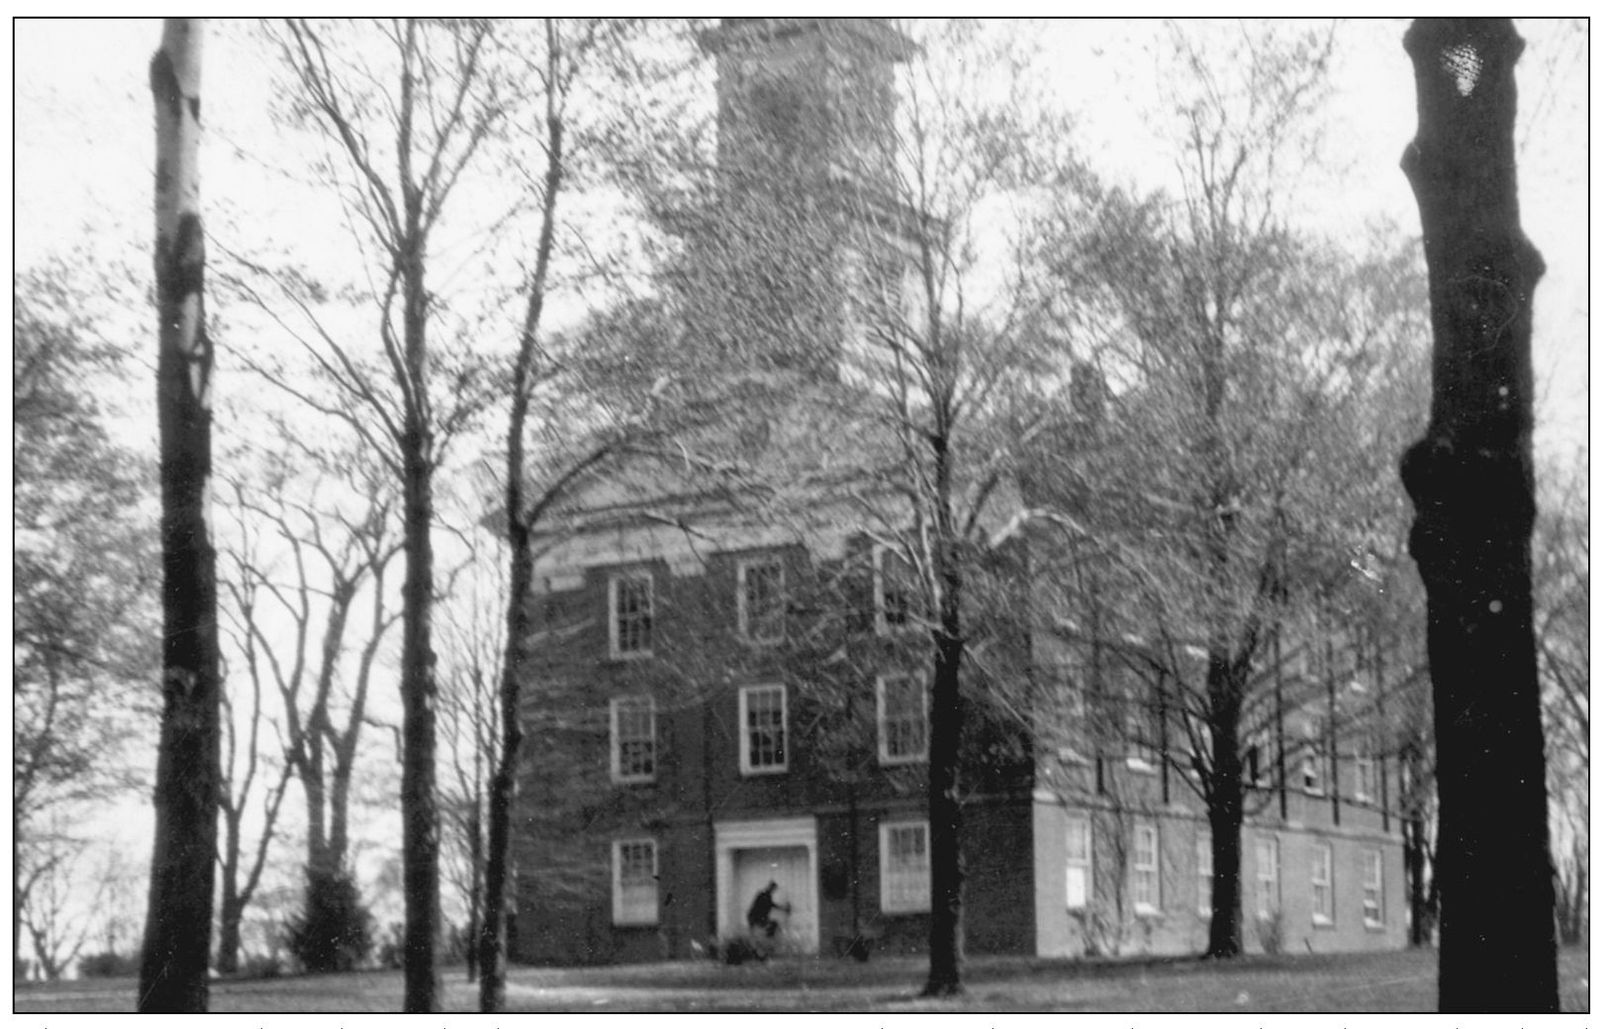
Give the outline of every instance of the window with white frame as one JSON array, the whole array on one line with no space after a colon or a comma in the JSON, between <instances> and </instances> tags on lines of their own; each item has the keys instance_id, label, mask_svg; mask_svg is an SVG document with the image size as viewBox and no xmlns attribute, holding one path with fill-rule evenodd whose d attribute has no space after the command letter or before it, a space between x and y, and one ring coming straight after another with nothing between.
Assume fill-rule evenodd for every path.
<instances>
[{"instance_id":1,"label":"window with white frame","mask_svg":"<svg viewBox=\"0 0 1612 1029\"><path fill-rule=\"evenodd\" d=\"M1277 759L1273 727L1269 715L1256 709L1250 734L1247 755L1247 768L1248 780L1256 786L1267 787L1272 783L1272 772Z\"/></svg>"},{"instance_id":2,"label":"window with white frame","mask_svg":"<svg viewBox=\"0 0 1612 1029\"><path fill-rule=\"evenodd\" d=\"M653 698L649 697L614 698L610 703L611 729L611 772L613 781L627 783L654 781L656 772L656 711Z\"/></svg>"},{"instance_id":3,"label":"window with white frame","mask_svg":"<svg viewBox=\"0 0 1612 1029\"><path fill-rule=\"evenodd\" d=\"M740 748L740 770L747 774L773 773L787 771L787 699L784 685L765 685L742 688L739 694Z\"/></svg>"},{"instance_id":4,"label":"window with white frame","mask_svg":"<svg viewBox=\"0 0 1612 1029\"><path fill-rule=\"evenodd\" d=\"M1160 909L1159 835L1156 825L1136 825L1133 836L1132 875L1131 879L1133 907L1139 913L1157 913Z\"/></svg>"},{"instance_id":5,"label":"window with white frame","mask_svg":"<svg viewBox=\"0 0 1612 1029\"><path fill-rule=\"evenodd\" d=\"M643 656L652 653L653 605L653 579L649 572L633 572L612 576L609 581L609 642L610 656L617 658Z\"/></svg>"},{"instance_id":6,"label":"window with white frame","mask_svg":"<svg viewBox=\"0 0 1612 1029\"><path fill-rule=\"evenodd\" d=\"M1197 835L1196 846L1197 874L1197 904L1199 916L1206 918L1212 916L1213 883L1213 859L1212 836L1206 832Z\"/></svg>"},{"instance_id":7,"label":"window with white frame","mask_svg":"<svg viewBox=\"0 0 1612 1029\"><path fill-rule=\"evenodd\" d=\"M1260 919L1270 919L1279 911L1279 859L1278 840L1274 837L1259 837L1255 839L1256 862L1255 891L1255 916Z\"/></svg>"},{"instance_id":8,"label":"window with white frame","mask_svg":"<svg viewBox=\"0 0 1612 1029\"><path fill-rule=\"evenodd\" d=\"M1332 925L1334 912L1333 852L1331 843L1320 841L1312 841L1311 863L1312 911L1312 920L1315 924Z\"/></svg>"},{"instance_id":9,"label":"window with white frame","mask_svg":"<svg viewBox=\"0 0 1612 1029\"><path fill-rule=\"evenodd\" d=\"M884 635L908 626L911 615L910 573L906 563L895 549L881 545L875 545L872 552L874 607L874 621L876 634Z\"/></svg>"},{"instance_id":10,"label":"window with white frame","mask_svg":"<svg viewBox=\"0 0 1612 1029\"><path fill-rule=\"evenodd\" d=\"M1083 910L1087 908L1091 894L1091 822L1087 815L1071 815L1068 820L1066 834L1066 897L1067 907L1072 910Z\"/></svg>"},{"instance_id":11,"label":"window with white frame","mask_svg":"<svg viewBox=\"0 0 1612 1029\"><path fill-rule=\"evenodd\" d=\"M927 695L922 677L911 674L880 676L876 684L877 731L880 764L919 763L927 758L928 736Z\"/></svg>"},{"instance_id":12,"label":"window with white frame","mask_svg":"<svg viewBox=\"0 0 1612 1029\"><path fill-rule=\"evenodd\" d=\"M1367 927L1376 928L1383 926L1383 854L1380 849L1370 848L1363 852L1362 884L1363 914L1364 923Z\"/></svg>"},{"instance_id":13,"label":"window with white frame","mask_svg":"<svg viewBox=\"0 0 1612 1029\"><path fill-rule=\"evenodd\" d=\"M1139 771L1151 771L1158 758L1158 711L1147 696L1138 690L1123 698L1124 710L1126 761L1128 768Z\"/></svg>"},{"instance_id":14,"label":"window with white frame","mask_svg":"<svg viewBox=\"0 0 1612 1029\"><path fill-rule=\"evenodd\" d=\"M1319 750L1313 743L1305 743L1301 752L1299 762L1299 775L1301 788L1307 793L1319 796L1325 793L1324 769Z\"/></svg>"},{"instance_id":15,"label":"window with white frame","mask_svg":"<svg viewBox=\"0 0 1612 1029\"><path fill-rule=\"evenodd\" d=\"M881 909L888 913L915 913L930 911L931 870L928 823L920 821L880 824Z\"/></svg>"},{"instance_id":16,"label":"window with white frame","mask_svg":"<svg viewBox=\"0 0 1612 1029\"><path fill-rule=\"evenodd\" d=\"M1377 762L1367 755L1357 752L1354 759L1355 777L1355 799L1360 803L1375 804L1377 800Z\"/></svg>"},{"instance_id":17,"label":"window with white frame","mask_svg":"<svg viewBox=\"0 0 1612 1029\"><path fill-rule=\"evenodd\" d=\"M764 643L776 642L784 638L786 609L784 567L782 560L770 558L740 562L738 576L738 628L741 636L753 642Z\"/></svg>"},{"instance_id":18,"label":"window with white frame","mask_svg":"<svg viewBox=\"0 0 1612 1029\"><path fill-rule=\"evenodd\" d=\"M655 925L658 921L658 888L657 845L653 839L616 840L612 847L612 899L613 921L615 925Z\"/></svg>"}]
</instances>

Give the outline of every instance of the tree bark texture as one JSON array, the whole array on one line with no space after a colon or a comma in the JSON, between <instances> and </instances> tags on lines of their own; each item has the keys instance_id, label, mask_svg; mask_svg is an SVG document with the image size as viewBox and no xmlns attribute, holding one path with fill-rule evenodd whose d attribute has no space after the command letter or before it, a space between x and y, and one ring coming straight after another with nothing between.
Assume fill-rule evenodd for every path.
<instances>
[{"instance_id":1,"label":"tree bark texture","mask_svg":"<svg viewBox=\"0 0 1612 1029\"><path fill-rule=\"evenodd\" d=\"M404 447L405 487L405 572L401 690L404 711L402 791L403 833L405 1012L436 1012L440 1003L440 977L435 956L440 923L440 885L439 881L440 823L436 792L436 714L438 695L431 638L432 568L433 554L430 537L433 501L430 462L421 441L429 434L424 425L412 426Z\"/></svg>"},{"instance_id":2,"label":"tree bark texture","mask_svg":"<svg viewBox=\"0 0 1612 1029\"><path fill-rule=\"evenodd\" d=\"M1531 587L1531 537L1535 516L1532 444L1531 304L1544 264L1520 227L1513 135L1517 98L1513 69L1524 45L1508 19L1426 19L1415 22L1404 40L1416 74L1418 132L1401 161L1422 215L1433 329L1432 402L1428 433L1405 453L1400 474L1416 510L1409 544L1427 591L1429 662L1433 687L1439 823L1435 876L1440 896L1440 1010L1477 1012L1556 1011L1558 1003L1544 759Z\"/></svg>"},{"instance_id":3,"label":"tree bark texture","mask_svg":"<svg viewBox=\"0 0 1612 1029\"><path fill-rule=\"evenodd\" d=\"M928 775L928 789L931 859L930 967L923 994L927 996L950 996L961 992L962 870L960 862L961 804L959 766L962 714L959 677L964 647L962 624L963 581L952 514L952 462L949 426L941 419L931 437L935 458L935 575L939 604L939 625L934 634L934 657L930 720L931 733Z\"/></svg>"},{"instance_id":4,"label":"tree bark texture","mask_svg":"<svg viewBox=\"0 0 1612 1029\"><path fill-rule=\"evenodd\" d=\"M203 289L205 267L199 179L201 22L190 19L169 19L149 70L156 115L155 276L159 321L158 389L164 630L161 649L163 707L154 797L155 835L137 1007L141 1012L199 1012L207 1010L220 773L220 684L215 559L208 514L211 444L210 380L214 355L206 331Z\"/></svg>"},{"instance_id":5,"label":"tree bark texture","mask_svg":"<svg viewBox=\"0 0 1612 1029\"><path fill-rule=\"evenodd\" d=\"M1242 860L1241 837L1245 806L1240 724L1245 684L1232 681L1237 674L1226 654L1218 648L1211 655L1209 671L1212 719L1211 732L1210 777L1205 790L1211 842L1211 916L1206 957L1234 957L1243 953L1241 874Z\"/></svg>"},{"instance_id":6,"label":"tree bark texture","mask_svg":"<svg viewBox=\"0 0 1612 1029\"><path fill-rule=\"evenodd\" d=\"M931 704L932 731L928 786L931 857L930 969L922 994L929 996L949 996L961 992L962 873L960 859L961 814L959 768L961 721L959 678L963 642L943 627L935 651L933 694Z\"/></svg>"},{"instance_id":7,"label":"tree bark texture","mask_svg":"<svg viewBox=\"0 0 1612 1029\"><path fill-rule=\"evenodd\" d=\"M440 977L436 953L441 919L439 867L440 827L436 778L436 718L438 695L431 635L433 592L433 553L431 537L433 514L433 436L427 404L426 307L423 234L413 231L403 240L404 360L411 385L400 446L403 467L405 568L402 645L403 763L401 795L403 833L405 1013L433 1012L440 1008ZM407 225L419 226L421 198L418 189L406 185Z\"/></svg>"}]
</instances>

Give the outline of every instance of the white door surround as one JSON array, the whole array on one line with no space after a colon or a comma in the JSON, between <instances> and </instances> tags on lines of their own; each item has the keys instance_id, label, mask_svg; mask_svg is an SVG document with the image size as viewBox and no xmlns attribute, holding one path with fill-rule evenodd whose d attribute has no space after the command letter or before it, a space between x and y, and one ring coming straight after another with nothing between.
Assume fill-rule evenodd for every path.
<instances>
[{"instance_id":1,"label":"white door surround","mask_svg":"<svg viewBox=\"0 0 1612 1029\"><path fill-rule=\"evenodd\" d=\"M748 931L744 916L753 897L739 895L739 853L749 851L804 850L805 864L803 881L780 883L792 908L787 921L793 949L806 953L816 953L818 948L818 913L817 892L818 870L817 830L815 817L807 816L798 818L721 822L715 824L716 899L718 935L723 938L743 935Z\"/></svg>"}]
</instances>

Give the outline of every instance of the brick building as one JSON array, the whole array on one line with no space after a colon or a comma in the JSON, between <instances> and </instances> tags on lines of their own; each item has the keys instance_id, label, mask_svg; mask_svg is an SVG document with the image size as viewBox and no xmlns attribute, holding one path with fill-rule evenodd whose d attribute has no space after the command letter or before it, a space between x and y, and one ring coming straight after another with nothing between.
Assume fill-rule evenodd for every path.
<instances>
[{"instance_id":1,"label":"brick building","mask_svg":"<svg viewBox=\"0 0 1612 1029\"><path fill-rule=\"evenodd\" d=\"M745 913L757 891L776 882L784 948L803 954L839 954L860 938L882 953L926 948L930 874L925 784L928 652L921 607L884 535L870 524L867 435L835 423L809 372L777 368L766 374L800 377L746 456L791 479L788 510L736 504L714 477L647 459L617 462L543 524L532 599L538 630L527 643L525 715L529 731L517 831L518 902L512 957L534 964L678 959L745 930ZM1190 951L1205 946L1208 920L1208 829L1201 803L1171 757L1178 747L1142 679L1015 624L1010 603L981 615L995 643L991 668L970 667L964 683L964 950L1041 955ZM1297 660L1273 653L1269 673L1289 677L1289 698L1249 756L1250 812L1243 831L1245 932L1249 948L1332 950L1400 947L1406 938L1402 836L1393 806L1397 780L1377 758L1374 697L1293 647ZM837 76L876 93L908 50L884 25L803 20L725 26L716 38L723 162L744 163L730 128L767 122L745 105L758 94L775 99L792 79ZM810 149L834 165L834 143Z\"/></svg>"}]
</instances>

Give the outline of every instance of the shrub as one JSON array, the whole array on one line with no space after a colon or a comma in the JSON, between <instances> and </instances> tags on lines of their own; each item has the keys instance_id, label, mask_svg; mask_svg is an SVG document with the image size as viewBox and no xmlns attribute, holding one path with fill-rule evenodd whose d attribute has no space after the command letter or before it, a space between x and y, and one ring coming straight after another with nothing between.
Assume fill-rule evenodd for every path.
<instances>
[{"instance_id":1,"label":"shrub","mask_svg":"<svg viewBox=\"0 0 1612 1029\"><path fill-rule=\"evenodd\" d=\"M729 965L741 965L750 961L766 961L768 954L753 938L745 936L732 936L722 941L720 949L723 961Z\"/></svg>"},{"instance_id":2,"label":"shrub","mask_svg":"<svg viewBox=\"0 0 1612 1029\"><path fill-rule=\"evenodd\" d=\"M272 979L280 977L286 972L279 954L250 954L242 960L237 976L243 979Z\"/></svg>"},{"instance_id":3,"label":"shrub","mask_svg":"<svg viewBox=\"0 0 1612 1029\"><path fill-rule=\"evenodd\" d=\"M392 969L402 969L404 949L403 944L404 928L403 923L395 922L390 925L380 944L378 951L378 962L381 967Z\"/></svg>"},{"instance_id":4,"label":"shrub","mask_svg":"<svg viewBox=\"0 0 1612 1029\"><path fill-rule=\"evenodd\" d=\"M83 978L103 978L133 976L139 973L139 954L122 954L115 951L105 951L85 956L80 960L79 973Z\"/></svg>"},{"instance_id":5,"label":"shrub","mask_svg":"<svg viewBox=\"0 0 1612 1029\"><path fill-rule=\"evenodd\" d=\"M360 899L357 888L347 872L320 872L309 869L303 910L289 926L287 945L302 968L309 972L350 971L363 963L372 949L372 919Z\"/></svg>"}]
</instances>

